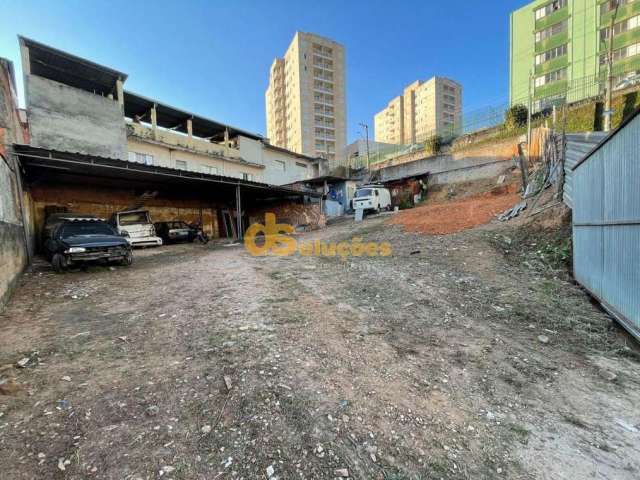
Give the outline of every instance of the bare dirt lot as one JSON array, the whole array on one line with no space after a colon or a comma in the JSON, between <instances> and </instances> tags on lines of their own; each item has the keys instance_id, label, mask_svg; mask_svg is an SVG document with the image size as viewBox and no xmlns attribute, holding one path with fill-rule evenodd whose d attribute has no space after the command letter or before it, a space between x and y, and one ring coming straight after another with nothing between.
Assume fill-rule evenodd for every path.
<instances>
[{"instance_id":1,"label":"bare dirt lot","mask_svg":"<svg viewBox=\"0 0 640 480\"><path fill-rule=\"evenodd\" d=\"M548 262L556 250L540 243L547 237L519 233L509 226L483 227L448 236L426 236L405 232L382 215L355 226L350 220L304 236L305 240L342 240L357 235L368 241L389 241L394 255L374 258L252 257L240 247L185 245L138 252L133 267L100 267L56 276L46 264L38 263L27 275L0 319L0 365L5 395L0 395L0 477L4 479L215 479L318 478L397 479L640 479L640 371L636 346L565 274ZM24 358L24 369L13 366Z\"/></svg>"}]
</instances>

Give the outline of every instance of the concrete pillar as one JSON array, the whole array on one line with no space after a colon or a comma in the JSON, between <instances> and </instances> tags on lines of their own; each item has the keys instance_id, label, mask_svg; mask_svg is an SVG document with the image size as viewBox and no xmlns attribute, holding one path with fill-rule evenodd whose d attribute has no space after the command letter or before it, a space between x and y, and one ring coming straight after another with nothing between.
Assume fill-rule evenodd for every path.
<instances>
[{"instance_id":1,"label":"concrete pillar","mask_svg":"<svg viewBox=\"0 0 640 480\"><path fill-rule=\"evenodd\" d=\"M192 119L187 119L187 125L188 141L188 145L189 147L193 147L193 130Z\"/></svg>"},{"instance_id":2,"label":"concrete pillar","mask_svg":"<svg viewBox=\"0 0 640 480\"><path fill-rule=\"evenodd\" d=\"M242 218L241 192L241 188L238 183L236 186L236 225L237 241L243 241Z\"/></svg>"},{"instance_id":3,"label":"concrete pillar","mask_svg":"<svg viewBox=\"0 0 640 480\"><path fill-rule=\"evenodd\" d=\"M119 78L116 82L116 89L117 99L121 109L124 113L124 100L123 81Z\"/></svg>"},{"instance_id":4,"label":"concrete pillar","mask_svg":"<svg viewBox=\"0 0 640 480\"><path fill-rule=\"evenodd\" d=\"M154 104L150 111L152 130L152 132L154 140L157 140L158 135L157 134L157 114L156 105Z\"/></svg>"},{"instance_id":5,"label":"concrete pillar","mask_svg":"<svg viewBox=\"0 0 640 480\"><path fill-rule=\"evenodd\" d=\"M224 135L224 154L225 156L229 156L229 133L227 128L225 128Z\"/></svg>"}]
</instances>

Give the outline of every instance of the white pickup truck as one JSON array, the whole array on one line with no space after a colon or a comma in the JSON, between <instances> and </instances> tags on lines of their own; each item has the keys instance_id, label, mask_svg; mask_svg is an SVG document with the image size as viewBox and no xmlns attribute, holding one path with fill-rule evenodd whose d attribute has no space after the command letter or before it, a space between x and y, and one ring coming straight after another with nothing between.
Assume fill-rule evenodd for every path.
<instances>
[{"instance_id":1,"label":"white pickup truck","mask_svg":"<svg viewBox=\"0 0 640 480\"><path fill-rule=\"evenodd\" d=\"M140 246L161 246L163 243L162 239L156 235L155 229L147 210L127 210L129 211L116 212L111 216L110 223L120 234L124 236L133 247Z\"/></svg>"}]
</instances>

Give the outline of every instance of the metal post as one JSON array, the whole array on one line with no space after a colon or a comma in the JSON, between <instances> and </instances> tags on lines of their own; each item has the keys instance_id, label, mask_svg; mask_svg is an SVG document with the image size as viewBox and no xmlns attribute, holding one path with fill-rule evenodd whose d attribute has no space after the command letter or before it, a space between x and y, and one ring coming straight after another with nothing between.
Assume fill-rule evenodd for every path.
<instances>
[{"instance_id":1,"label":"metal post","mask_svg":"<svg viewBox=\"0 0 640 480\"><path fill-rule=\"evenodd\" d=\"M368 129L368 125L364 123L359 123L360 127L361 125L365 130L366 140L366 144L367 164L367 170L370 170L370 161L369 142Z\"/></svg>"},{"instance_id":2,"label":"metal post","mask_svg":"<svg viewBox=\"0 0 640 480\"><path fill-rule=\"evenodd\" d=\"M236 235L238 240L241 241L243 240L242 222L241 197L241 191L240 184L236 184Z\"/></svg>"},{"instance_id":3,"label":"metal post","mask_svg":"<svg viewBox=\"0 0 640 480\"><path fill-rule=\"evenodd\" d=\"M615 19L616 19L618 13L619 3L617 0L613 0L616 4L615 10L611 20L609 31L609 42L607 58L607 81L604 113L604 131L609 132L611 128L612 104L613 76L612 66L613 62L613 43Z\"/></svg>"},{"instance_id":4,"label":"metal post","mask_svg":"<svg viewBox=\"0 0 640 480\"><path fill-rule=\"evenodd\" d=\"M531 124L532 114L532 87L533 75L531 70L529 74L528 91L528 101L527 124L527 153L529 160L531 157L531 144L532 128Z\"/></svg>"}]
</instances>

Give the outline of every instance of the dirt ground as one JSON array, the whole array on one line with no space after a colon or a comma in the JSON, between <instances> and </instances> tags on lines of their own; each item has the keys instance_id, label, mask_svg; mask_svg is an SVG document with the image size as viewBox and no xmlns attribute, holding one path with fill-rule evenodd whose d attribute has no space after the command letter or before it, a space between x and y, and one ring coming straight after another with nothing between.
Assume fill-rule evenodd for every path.
<instances>
[{"instance_id":1,"label":"dirt ground","mask_svg":"<svg viewBox=\"0 0 640 480\"><path fill-rule=\"evenodd\" d=\"M390 242L394 253L388 257L252 257L241 247L182 245L138 252L133 267L100 267L56 276L44 262L30 270L0 319L0 364L6 395L0 395L0 477L4 479L263 479L322 478L389 479L640 479L640 372L637 346L565 274L547 261L555 250L544 246L545 233L527 235L509 225L485 226L446 236L418 235L388 223L389 216L378 216L357 225L346 221L303 236L305 240L344 240L358 235L365 241ZM13 366L26 358L24 369Z\"/></svg>"},{"instance_id":2,"label":"dirt ground","mask_svg":"<svg viewBox=\"0 0 640 480\"><path fill-rule=\"evenodd\" d=\"M403 226L407 231L441 235L455 233L487 223L498 214L513 206L521 200L517 192L519 188L518 183L514 182L500 186L494 186L490 190L461 198L437 198L443 195L434 195L427 197L429 201L412 209L404 210L393 218L391 223ZM451 192L451 196L455 196L455 192Z\"/></svg>"}]
</instances>

